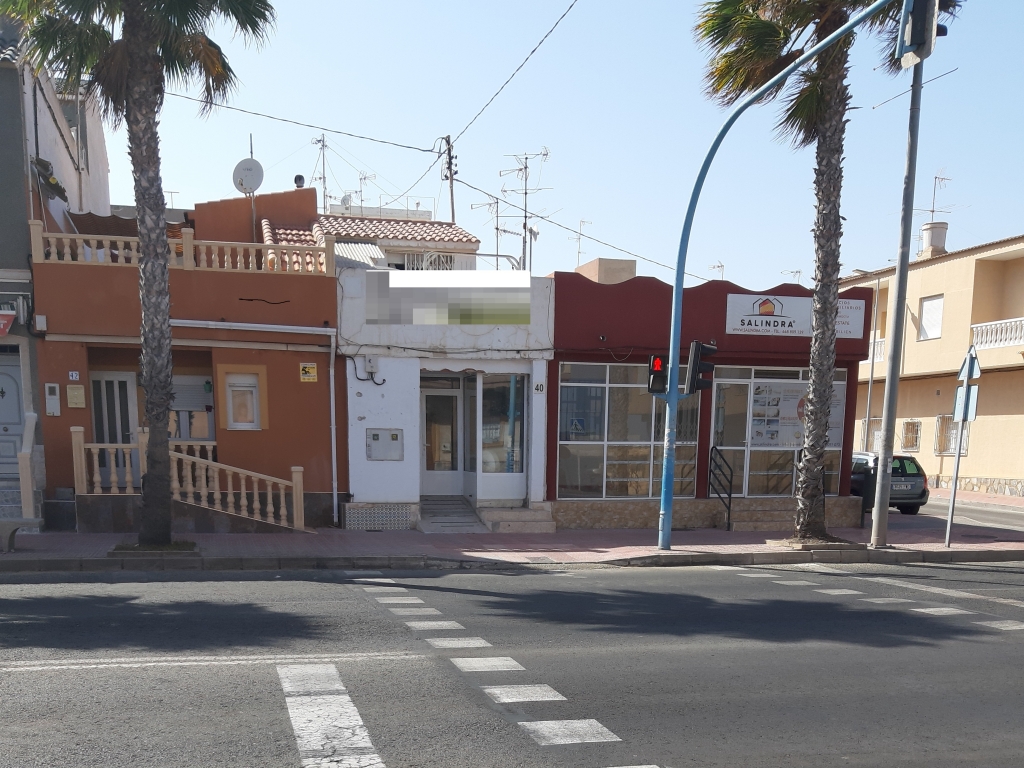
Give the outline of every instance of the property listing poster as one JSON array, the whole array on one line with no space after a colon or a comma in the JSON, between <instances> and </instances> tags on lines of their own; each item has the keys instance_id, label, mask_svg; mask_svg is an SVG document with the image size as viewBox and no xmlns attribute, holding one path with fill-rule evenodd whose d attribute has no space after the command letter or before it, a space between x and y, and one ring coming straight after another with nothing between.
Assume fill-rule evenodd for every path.
<instances>
[{"instance_id":1,"label":"property listing poster","mask_svg":"<svg viewBox=\"0 0 1024 768\"><path fill-rule=\"evenodd\" d=\"M804 434L804 407L809 382L754 382L750 417L750 446L757 448L771 448L798 449L803 446ZM846 390L846 382L834 382L830 413L828 449L841 449L842 443Z\"/></svg>"}]
</instances>

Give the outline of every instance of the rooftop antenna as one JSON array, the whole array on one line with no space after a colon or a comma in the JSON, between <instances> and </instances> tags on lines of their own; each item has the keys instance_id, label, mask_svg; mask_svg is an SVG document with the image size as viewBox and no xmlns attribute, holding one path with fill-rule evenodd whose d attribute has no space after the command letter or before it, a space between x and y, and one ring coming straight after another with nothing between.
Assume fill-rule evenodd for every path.
<instances>
[{"instance_id":1,"label":"rooftop antenna","mask_svg":"<svg viewBox=\"0 0 1024 768\"><path fill-rule=\"evenodd\" d=\"M471 209L476 209L486 207L488 211L493 213L496 243L495 250L495 265L496 271L499 267L500 237L501 232L499 212L499 201L497 197L491 197L489 202L485 203L476 203L471 205Z\"/></svg>"},{"instance_id":2,"label":"rooftop antenna","mask_svg":"<svg viewBox=\"0 0 1024 768\"><path fill-rule=\"evenodd\" d=\"M708 267L709 271L719 271L719 280L724 280L725 265L719 260L717 263Z\"/></svg>"},{"instance_id":3,"label":"rooftop antenna","mask_svg":"<svg viewBox=\"0 0 1024 768\"><path fill-rule=\"evenodd\" d=\"M802 270L783 270L780 274L791 276L797 284L802 285L801 279L802 277Z\"/></svg>"},{"instance_id":4,"label":"rooftop antenna","mask_svg":"<svg viewBox=\"0 0 1024 768\"><path fill-rule=\"evenodd\" d=\"M174 209L174 201L173 196L180 193L175 191L164 190L165 195L170 196L170 201L167 207Z\"/></svg>"},{"instance_id":5,"label":"rooftop antenna","mask_svg":"<svg viewBox=\"0 0 1024 768\"><path fill-rule=\"evenodd\" d=\"M948 214L953 212L955 205L940 207L937 206L937 192L941 189L945 189L947 182L952 181L952 177L944 177L945 168L941 168L933 178L933 191L931 207L926 209L914 209L915 212L929 213L930 217L930 221L934 222L936 213ZM920 235L916 238L920 241Z\"/></svg>"},{"instance_id":6,"label":"rooftop antenna","mask_svg":"<svg viewBox=\"0 0 1024 768\"><path fill-rule=\"evenodd\" d=\"M329 213L328 202L326 155L327 146L325 136L323 133L321 137L312 139L311 143L319 147L318 157L314 168L314 172L310 179L310 183L312 184L318 181L322 182L323 212L325 214ZM318 164L321 169L321 174L316 176L316 168Z\"/></svg>"},{"instance_id":7,"label":"rooftop antenna","mask_svg":"<svg viewBox=\"0 0 1024 768\"><path fill-rule=\"evenodd\" d=\"M523 197L523 211L522 232L523 246L520 269L532 268L532 264L528 264L529 218L528 209L528 195L548 188L529 188L529 161L540 157L541 162L546 162L550 156L550 151L545 145L540 152L511 155L506 155L515 158L517 164L517 168L500 171L499 176L505 176L514 173L523 183L521 190L502 190L504 194L508 192L522 193Z\"/></svg>"},{"instance_id":8,"label":"rooftop antenna","mask_svg":"<svg viewBox=\"0 0 1024 768\"><path fill-rule=\"evenodd\" d=\"M255 193L262 184L264 177L264 172L261 164L252 157L252 138L250 134L250 158L241 160L235 167L233 173L233 182L237 190L251 199L252 226L252 242L256 243L256 224Z\"/></svg>"},{"instance_id":9,"label":"rooftop antenna","mask_svg":"<svg viewBox=\"0 0 1024 768\"><path fill-rule=\"evenodd\" d=\"M359 191L360 211L361 215L364 204L363 188L365 183L376 179L376 174L369 174L364 171L359 171Z\"/></svg>"},{"instance_id":10,"label":"rooftop antenna","mask_svg":"<svg viewBox=\"0 0 1024 768\"><path fill-rule=\"evenodd\" d=\"M582 238L583 240L582 232L584 225L589 225L593 223L592 221L580 220L577 234L568 238L570 240L575 240L577 244L577 267L579 267L581 262L581 257L584 253L581 248Z\"/></svg>"}]
</instances>

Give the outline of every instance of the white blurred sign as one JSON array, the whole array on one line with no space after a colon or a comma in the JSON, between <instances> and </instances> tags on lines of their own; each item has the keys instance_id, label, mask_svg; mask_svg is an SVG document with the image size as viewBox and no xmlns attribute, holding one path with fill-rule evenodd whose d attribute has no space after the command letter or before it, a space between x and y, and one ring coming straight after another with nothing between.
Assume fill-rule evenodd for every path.
<instances>
[{"instance_id":1,"label":"white blurred sign","mask_svg":"<svg viewBox=\"0 0 1024 768\"><path fill-rule=\"evenodd\" d=\"M742 294L730 294L727 298L726 333L734 335L760 335L806 337L811 337L812 298L806 297ZM840 299L836 324L837 338L863 338L865 304L863 300Z\"/></svg>"}]
</instances>

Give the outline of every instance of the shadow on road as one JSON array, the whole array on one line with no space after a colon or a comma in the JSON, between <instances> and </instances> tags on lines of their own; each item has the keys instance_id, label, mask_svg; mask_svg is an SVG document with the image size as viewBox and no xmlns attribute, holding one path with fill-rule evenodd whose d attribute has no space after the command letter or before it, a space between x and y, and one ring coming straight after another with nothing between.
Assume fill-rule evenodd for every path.
<instances>
[{"instance_id":1,"label":"shadow on road","mask_svg":"<svg viewBox=\"0 0 1024 768\"><path fill-rule=\"evenodd\" d=\"M0 599L0 649L39 647L74 650L144 649L154 651L207 651L240 646L271 647L292 641L320 637L320 631L309 618L291 613L277 612L256 604L201 601L141 602L130 596L88 596L60 597L41 596Z\"/></svg>"}]
</instances>

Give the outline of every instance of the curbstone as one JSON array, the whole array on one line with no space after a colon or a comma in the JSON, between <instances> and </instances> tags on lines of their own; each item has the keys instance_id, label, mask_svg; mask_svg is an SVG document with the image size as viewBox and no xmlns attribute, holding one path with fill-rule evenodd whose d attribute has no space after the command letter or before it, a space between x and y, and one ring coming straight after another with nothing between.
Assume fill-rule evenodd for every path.
<instances>
[{"instance_id":1,"label":"curbstone","mask_svg":"<svg viewBox=\"0 0 1024 768\"><path fill-rule=\"evenodd\" d=\"M817 562L838 563L842 562L841 558L842 550L811 550L812 558L812 562Z\"/></svg>"},{"instance_id":2,"label":"curbstone","mask_svg":"<svg viewBox=\"0 0 1024 768\"><path fill-rule=\"evenodd\" d=\"M38 571L81 571L81 558L51 558L49 559L40 559L38 562Z\"/></svg>"},{"instance_id":3,"label":"curbstone","mask_svg":"<svg viewBox=\"0 0 1024 768\"><path fill-rule=\"evenodd\" d=\"M243 570L280 570L279 558L260 557L246 558L241 558Z\"/></svg>"},{"instance_id":4,"label":"curbstone","mask_svg":"<svg viewBox=\"0 0 1024 768\"><path fill-rule=\"evenodd\" d=\"M0 558L0 572L34 572L39 570L39 563L43 561L32 559L14 559Z\"/></svg>"},{"instance_id":5,"label":"curbstone","mask_svg":"<svg viewBox=\"0 0 1024 768\"><path fill-rule=\"evenodd\" d=\"M869 562L869 558L867 550L840 550L840 563L865 563Z\"/></svg>"},{"instance_id":6,"label":"curbstone","mask_svg":"<svg viewBox=\"0 0 1024 768\"><path fill-rule=\"evenodd\" d=\"M280 570L290 569L304 570L317 569L320 567L317 558L313 557L283 557L278 560Z\"/></svg>"},{"instance_id":7,"label":"curbstone","mask_svg":"<svg viewBox=\"0 0 1024 768\"><path fill-rule=\"evenodd\" d=\"M390 556L388 559L388 567L392 569L403 570L419 570L423 569L425 561L425 556Z\"/></svg>"},{"instance_id":8,"label":"curbstone","mask_svg":"<svg viewBox=\"0 0 1024 768\"><path fill-rule=\"evenodd\" d=\"M454 570L459 569L459 561L440 558L432 558L428 557L424 559L424 568L431 569Z\"/></svg>"},{"instance_id":9,"label":"curbstone","mask_svg":"<svg viewBox=\"0 0 1024 768\"><path fill-rule=\"evenodd\" d=\"M167 571L177 571L190 570L198 571L203 569L203 565L202 558L194 558L190 557L178 558L172 558L163 558L163 569Z\"/></svg>"},{"instance_id":10,"label":"curbstone","mask_svg":"<svg viewBox=\"0 0 1024 768\"><path fill-rule=\"evenodd\" d=\"M93 572L100 571L113 571L122 569L122 559L113 559L106 556L101 558L82 558L81 563L81 570Z\"/></svg>"},{"instance_id":11,"label":"curbstone","mask_svg":"<svg viewBox=\"0 0 1024 768\"><path fill-rule=\"evenodd\" d=\"M386 556L354 556L352 559L352 570L373 570L389 568L390 566L389 558Z\"/></svg>"},{"instance_id":12,"label":"curbstone","mask_svg":"<svg viewBox=\"0 0 1024 768\"><path fill-rule=\"evenodd\" d=\"M352 557L321 557L317 559L317 568L326 569L339 569L352 570Z\"/></svg>"},{"instance_id":13,"label":"curbstone","mask_svg":"<svg viewBox=\"0 0 1024 768\"><path fill-rule=\"evenodd\" d=\"M202 560L202 569L207 571L220 570L242 570L242 558L224 557L204 557Z\"/></svg>"},{"instance_id":14,"label":"curbstone","mask_svg":"<svg viewBox=\"0 0 1024 768\"><path fill-rule=\"evenodd\" d=\"M926 550L921 552L923 562L952 562L953 558L952 551L941 551Z\"/></svg>"},{"instance_id":15,"label":"curbstone","mask_svg":"<svg viewBox=\"0 0 1024 768\"><path fill-rule=\"evenodd\" d=\"M132 558L127 560L118 558L113 558L113 560L122 562L122 570L141 571L164 571L164 558L156 557L150 558Z\"/></svg>"}]
</instances>

